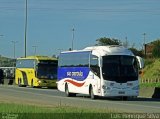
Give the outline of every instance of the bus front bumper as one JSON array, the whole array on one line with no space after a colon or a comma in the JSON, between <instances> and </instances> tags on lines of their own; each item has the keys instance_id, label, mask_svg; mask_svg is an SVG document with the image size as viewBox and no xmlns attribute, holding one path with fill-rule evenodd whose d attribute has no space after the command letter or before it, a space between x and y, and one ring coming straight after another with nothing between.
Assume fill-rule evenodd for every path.
<instances>
[{"instance_id":1,"label":"bus front bumper","mask_svg":"<svg viewBox=\"0 0 160 119\"><path fill-rule=\"evenodd\" d=\"M139 96L139 90L104 90L102 95L105 96Z\"/></svg>"},{"instance_id":2,"label":"bus front bumper","mask_svg":"<svg viewBox=\"0 0 160 119\"><path fill-rule=\"evenodd\" d=\"M37 82L37 86L42 87L56 87L57 85L56 86L56 81L46 80L40 80Z\"/></svg>"}]
</instances>

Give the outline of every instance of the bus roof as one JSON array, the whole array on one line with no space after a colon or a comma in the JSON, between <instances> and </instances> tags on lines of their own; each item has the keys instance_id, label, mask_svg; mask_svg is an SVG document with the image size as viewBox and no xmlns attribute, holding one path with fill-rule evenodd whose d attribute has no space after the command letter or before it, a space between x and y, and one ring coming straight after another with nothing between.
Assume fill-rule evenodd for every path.
<instances>
[{"instance_id":1,"label":"bus roof","mask_svg":"<svg viewBox=\"0 0 160 119\"><path fill-rule=\"evenodd\" d=\"M57 60L57 58L50 57L46 56L29 56L25 57L17 58L17 60L22 59L30 59L43 60Z\"/></svg>"},{"instance_id":2,"label":"bus roof","mask_svg":"<svg viewBox=\"0 0 160 119\"><path fill-rule=\"evenodd\" d=\"M95 46L87 47L82 50L76 50L70 51L60 52L63 53L69 53L80 52L84 52L91 51L93 55L95 55L99 57L101 56L110 55L125 55L134 56L134 54L128 49L122 46L116 45L109 45L107 46Z\"/></svg>"}]
</instances>

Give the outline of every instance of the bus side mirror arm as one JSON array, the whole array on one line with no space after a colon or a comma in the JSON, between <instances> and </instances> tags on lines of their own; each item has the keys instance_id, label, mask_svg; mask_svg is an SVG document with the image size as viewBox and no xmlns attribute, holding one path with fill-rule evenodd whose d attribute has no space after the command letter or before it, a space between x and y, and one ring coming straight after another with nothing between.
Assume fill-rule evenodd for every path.
<instances>
[{"instance_id":1,"label":"bus side mirror arm","mask_svg":"<svg viewBox=\"0 0 160 119\"><path fill-rule=\"evenodd\" d=\"M136 56L137 62L138 60L139 68L142 69L144 68L144 62L143 58L142 58L138 56Z\"/></svg>"}]
</instances>

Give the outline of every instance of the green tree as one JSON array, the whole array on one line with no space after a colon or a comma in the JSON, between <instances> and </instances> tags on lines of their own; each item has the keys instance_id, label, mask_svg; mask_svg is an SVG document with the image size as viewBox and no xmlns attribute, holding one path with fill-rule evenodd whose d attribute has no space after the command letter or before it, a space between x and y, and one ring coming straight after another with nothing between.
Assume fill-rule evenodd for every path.
<instances>
[{"instance_id":1,"label":"green tree","mask_svg":"<svg viewBox=\"0 0 160 119\"><path fill-rule=\"evenodd\" d=\"M11 67L15 66L16 60L17 59L13 59L5 57L0 56L0 67Z\"/></svg>"},{"instance_id":2,"label":"green tree","mask_svg":"<svg viewBox=\"0 0 160 119\"><path fill-rule=\"evenodd\" d=\"M106 45L119 45L123 44L124 47L128 47L129 45L129 43L127 42L122 43L120 40L113 38L101 37L103 38L100 38L95 41L99 42L95 45L105 46ZM143 57L143 51L142 50L138 50L134 47L135 45L136 44L132 44L131 48L129 48L133 53L134 55Z\"/></svg>"},{"instance_id":3,"label":"green tree","mask_svg":"<svg viewBox=\"0 0 160 119\"><path fill-rule=\"evenodd\" d=\"M158 41L153 42L154 46L153 51L152 49L152 53L153 57L158 58L160 58L160 39L156 40Z\"/></svg>"},{"instance_id":4,"label":"green tree","mask_svg":"<svg viewBox=\"0 0 160 119\"><path fill-rule=\"evenodd\" d=\"M100 38L95 41L99 42L95 45L105 46L106 45L120 45L121 43L121 41L117 39L113 38L109 38L103 37L101 38Z\"/></svg>"}]
</instances>

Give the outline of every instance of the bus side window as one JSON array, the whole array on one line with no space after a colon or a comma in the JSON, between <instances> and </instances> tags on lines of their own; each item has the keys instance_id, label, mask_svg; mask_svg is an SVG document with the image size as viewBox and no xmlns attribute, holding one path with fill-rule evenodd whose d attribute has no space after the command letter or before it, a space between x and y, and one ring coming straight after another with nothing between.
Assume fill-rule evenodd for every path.
<instances>
[{"instance_id":1,"label":"bus side window","mask_svg":"<svg viewBox=\"0 0 160 119\"><path fill-rule=\"evenodd\" d=\"M35 64L35 77L38 77L37 71L38 73L37 69L38 71L38 64Z\"/></svg>"},{"instance_id":2,"label":"bus side window","mask_svg":"<svg viewBox=\"0 0 160 119\"><path fill-rule=\"evenodd\" d=\"M95 66L91 65L90 67L94 74L98 76L99 78L100 76L100 68L97 66Z\"/></svg>"},{"instance_id":3,"label":"bus side window","mask_svg":"<svg viewBox=\"0 0 160 119\"><path fill-rule=\"evenodd\" d=\"M90 62L90 67L94 74L98 76L99 78L100 76L100 68L98 64L98 57L93 55L91 55Z\"/></svg>"}]
</instances>

